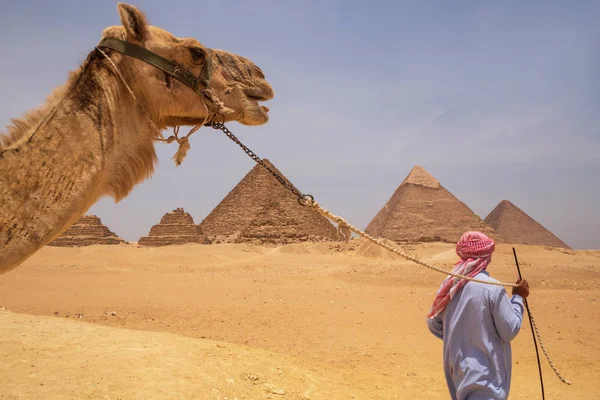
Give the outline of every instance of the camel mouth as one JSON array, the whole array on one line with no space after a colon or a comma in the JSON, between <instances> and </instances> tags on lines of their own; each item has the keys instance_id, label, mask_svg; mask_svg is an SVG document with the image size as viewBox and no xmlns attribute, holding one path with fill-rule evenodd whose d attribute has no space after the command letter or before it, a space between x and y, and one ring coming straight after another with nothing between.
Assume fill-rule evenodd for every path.
<instances>
[{"instance_id":1,"label":"camel mouth","mask_svg":"<svg viewBox=\"0 0 600 400\"><path fill-rule=\"evenodd\" d=\"M248 88L243 91L248 100L258 109L260 114L262 114L265 121L268 120L268 116L269 108L258 103L262 102L267 101L273 98L274 94L272 88L269 86L264 86L259 88Z\"/></svg>"},{"instance_id":2,"label":"camel mouth","mask_svg":"<svg viewBox=\"0 0 600 400\"><path fill-rule=\"evenodd\" d=\"M269 108L258 103L261 101L267 101L263 98L262 98L254 96L247 96L247 97L253 105L260 109L265 114L269 112L270 110Z\"/></svg>"},{"instance_id":3,"label":"camel mouth","mask_svg":"<svg viewBox=\"0 0 600 400\"><path fill-rule=\"evenodd\" d=\"M257 102L268 101L274 97L273 89L266 85L262 87L255 87L245 88L243 91L249 100Z\"/></svg>"},{"instance_id":4,"label":"camel mouth","mask_svg":"<svg viewBox=\"0 0 600 400\"><path fill-rule=\"evenodd\" d=\"M258 95L260 96L247 94L246 95L248 98L249 99L256 102L266 101L270 99L265 96L261 95Z\"/></svg>"},{"instance_id":5,"label":"camel mouth","mask_svg":"<svg viewBox=\"0 0 600 400\"><path fill-rule=\"evenodd\" d=\"M261 125L265 123L269 120L269 108L258 103L261 102L266 101L271 97L267 94L253 92L253 94L244 93L246 100L246 105L243 109L241 118L237 120L244 125Z\"/></svg>"},{"instance_id":6,"label":"camel mouth","mask_svg":"<svg viewBox=\"0 0 600 400\"><path fill-rule=\"evenodd\" d=\"M251 125L258 124L262 124L268 121L268 116L269 108L258 103L270 100L274 97L273 90L268 86L264 86L262 87L254 87L246 88L242 91L248 101L253 107L254 118L256 121Z\"/></svg>"}]
</instances>

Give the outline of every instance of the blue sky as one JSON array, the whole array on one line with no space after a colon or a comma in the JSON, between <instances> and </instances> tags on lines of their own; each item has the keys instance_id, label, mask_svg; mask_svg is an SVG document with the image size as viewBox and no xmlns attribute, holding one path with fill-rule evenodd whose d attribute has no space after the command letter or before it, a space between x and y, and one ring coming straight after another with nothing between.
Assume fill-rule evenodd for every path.
<instances>
[{"instance_id":1,"label":"blue sky","mask_svg":"<svg viewBox=\"0 0 600 400\"><path fill-rule=\"evenodd\" d=\"M415 164L421 165L441 181L443 185L484 219L500 200L507 198L575 248L600 248L600 45L600 1L451 1L266 1L143 1L131 2L146 13L150 22L182 37L195 37L205 45L245 55L260 66L275 89L276 98L268 103L272 120L262 127L245 127L233 122L229 127L259 155L268 158L302 190L313 194L324 206L364 228ZM0 66L0 126L40 104L54 87L61 85L99 41L103 27L120 24L115 1L54 1L4 0L0 17L0 46L4 58ZM160 160L153 178L136 187L130 196L118 204L106 197L91 208L116 234L133 241L146 234L164 213L183 206L199 223L253 166L252 161L217 131L202 129L191 140L192 148L182 166L176 169L171 159L176 147L156 144Z\"/></svg>"}]
</instances>

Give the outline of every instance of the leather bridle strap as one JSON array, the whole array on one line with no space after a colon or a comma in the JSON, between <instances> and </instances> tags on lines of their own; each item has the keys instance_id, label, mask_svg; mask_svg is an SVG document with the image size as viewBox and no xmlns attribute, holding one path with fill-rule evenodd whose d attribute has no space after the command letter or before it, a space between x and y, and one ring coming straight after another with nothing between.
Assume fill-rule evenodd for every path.
<instances>
[{"instance_id":1,"label":"leather bridle strap","mask_svg":"<svg viewBox=\"0 0 600 400\"><path fill-rule=\"evenodd\" d=\"M133 43L118 39L105 37L100 42L96 47L104 47L143 61L163 71L192 89L200 95L199 82L203 85L205 89L208 89L212 76L212 57L209 49L209 53L205 59L205 63L199 78L187 70L175 63L166 59L161 56Z\"/></svg>"}]
</instances>

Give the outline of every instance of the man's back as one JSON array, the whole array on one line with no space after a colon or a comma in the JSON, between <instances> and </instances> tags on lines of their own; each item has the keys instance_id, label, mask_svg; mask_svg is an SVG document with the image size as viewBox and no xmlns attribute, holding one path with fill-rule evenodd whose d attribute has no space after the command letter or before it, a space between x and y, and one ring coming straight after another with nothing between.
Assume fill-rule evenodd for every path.
<instances>
[{"instance_id":1,"label":"man's back","mask_svg":"<svg viewBox=\"0 0 600 400\"><path fill-rule=\"evenodd\" d=\"M523 311L522 299L519 295L509 299L504 287L469 282L455 295L441 314L427 322L432 333L444 341L444 369L448 385L453 399L461 400L466 399L473 400L506 399L510 388L511 366L511 353L510 342L520 330ZM495 281L483 270L475 278L488 281Z\"/></svg>"}]
</instances>

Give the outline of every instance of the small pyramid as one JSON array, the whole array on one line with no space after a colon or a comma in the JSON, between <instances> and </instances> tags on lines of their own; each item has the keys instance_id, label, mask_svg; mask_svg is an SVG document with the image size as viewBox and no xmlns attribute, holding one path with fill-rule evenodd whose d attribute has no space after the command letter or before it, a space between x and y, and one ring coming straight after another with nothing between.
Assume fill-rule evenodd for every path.
<instances>
[{"instance_id":1,"label":"small pyramid","mask_svg":"<svg viewBox=\"0 0 600 400\"><path fill-rule=\"evenodd\" d=\"M257 164L233 189L202 222L199 226L208 237L217 242L247 242L279 244L306 241L337 240L337 230L328 220L312 209L300 205L295 195L285 188L263 167ZM283 176L268 160L264 160L265 164L274 171Z\"/></svg>"},{"instance_id":2,"label":"small pyramid","mask_svg":"<svg viewBox=\"0 0 600 400\"><path fill-rule=\"evenodd\" d=\"M372 236L389 239L395 242L430 242L434 241L449 242L457 242L465 231L474 230L483 232L497 241L501 241L501 237L468 207L442 186L438 180L421 167L416 165L396 190L392 197L373 219L367 227L365 231Z\"/></svg>"},{"instance_id":3,"label":"small pyramid","mask_svg":"<svg viewBox=\"0 0 600 400\"><path fill-rule=\"evenodd\" d=\"M568 245L561 240L528 215L508 200L502 200L490 213L484 220L491 226L508 242L513 244L538 245L571 249Z\"/></svg>"},{"instance_id":4,"label":"small pyramid","mask_svg":"<svg viewBox=\"0 0 600 400\"><path fill-rule=\"evenodd\" d=\"M181 208L178 208L164 215L161 219L160 223L155 225L151 228L148 236L140 238L138 242L139 245L149 246L153 247L171 245L177 245L189 243L196 243L209 244L199 226L195 225L192 216Z\"/></svg>"},{"instance_id":5,"label":"small pyramid","mask_svg":"<svg viewBox=\"0 0 600 400\"><path fill-rule=\"evenodd\" d=\"M66 247L76 247L94 245L115 245L126 242L111 231L101 222L100 218L94 215L84 215L70 227L59 237L48 244L49 246Z\"/></svg>"}]
</instances>

